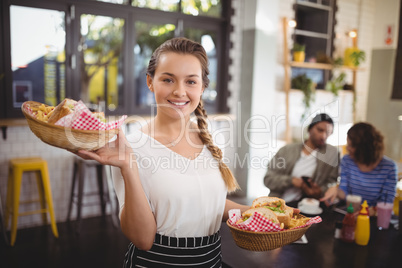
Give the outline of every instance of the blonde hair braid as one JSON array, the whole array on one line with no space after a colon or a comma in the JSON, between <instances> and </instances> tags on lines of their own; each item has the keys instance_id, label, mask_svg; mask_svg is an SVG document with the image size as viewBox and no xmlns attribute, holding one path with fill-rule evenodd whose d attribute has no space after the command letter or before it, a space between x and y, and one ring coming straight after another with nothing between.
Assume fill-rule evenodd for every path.
<instances>
[{"instance_id":1,"label":"blonde hair braid","mask_svg":"<svg viewBox=\"0 0 402 268\"><path fill-rule=\"evenodd\" d=\"M219 147L214 144L212 137L208 130L208 125L206 119L207 115L201 100L200 101L195 111L195 115L197 116L197 122L199 130L199 136L202 141L206 146L211 153L214 158L218 161L219 165L219 169L226 185L228 189L228 192L233 192L240 188L233 174L227 165L222 160L223 156L222 152Z\"/></svg>"}]
</instances>

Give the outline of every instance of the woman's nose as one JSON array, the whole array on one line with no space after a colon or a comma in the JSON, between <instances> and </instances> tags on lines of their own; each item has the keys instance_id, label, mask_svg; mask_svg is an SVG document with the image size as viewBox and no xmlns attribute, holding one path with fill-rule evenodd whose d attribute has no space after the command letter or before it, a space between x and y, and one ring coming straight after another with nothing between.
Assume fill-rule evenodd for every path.
<instances>
[{"instance_id":1,"label":"woman's nose","mask_svg":"<svg viewBox=\"0 0 402 268\"><path fill-rule=\"evenodd\" d=\"M179 85L178 85L173 92L174 95L178 97L186 96L185 95L185 90L183 86Z\"/></svg>"}]
</instances>

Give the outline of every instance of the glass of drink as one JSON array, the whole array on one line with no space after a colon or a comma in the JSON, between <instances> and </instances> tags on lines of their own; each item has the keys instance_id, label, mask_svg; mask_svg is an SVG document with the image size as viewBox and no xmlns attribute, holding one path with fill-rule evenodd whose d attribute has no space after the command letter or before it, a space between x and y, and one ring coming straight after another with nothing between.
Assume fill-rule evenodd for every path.
<instances>
[{"instance_id":1,"label":"glass of drink","mask_svg":"<svg viewBox=\"0 0 402 268\"><path fill-rule=\"evenodd\" d=\"M377 203L377 226L380 230L383 229L388 229L390 221L393 208L393 203L390 203L381 202Z\"/></svg>"},{"instance_id":2,"label":"glass of drink","mask_svg":"<svg viewBox=\"0 0 402 268\"><path fill-rule=\"evenodd\" d=\"M362 197L358 195L354 195L350 194L346 196L346 202L347 208L351 202L355 213L360 211L361 207Z\"/></svg>"}]
</instances>

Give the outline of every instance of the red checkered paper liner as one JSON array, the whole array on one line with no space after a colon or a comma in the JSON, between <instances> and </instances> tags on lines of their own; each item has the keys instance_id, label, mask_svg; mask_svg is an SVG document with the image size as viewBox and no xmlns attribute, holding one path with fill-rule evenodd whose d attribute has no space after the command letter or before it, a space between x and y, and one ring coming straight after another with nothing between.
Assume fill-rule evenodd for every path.
<instances>
[{"instance_id":1,"label":"red checkered paper liner","mask_svg":"<svg viewBox=\"0 0 402 268\"><path fill-rule=\"evenodd\" d=\"M256 212L249 218L245 221L240 223L236 223L241 217L241 213L239 209L233 209L228 212L229 214L229 221L230 225L242 230L257 232L275 232L287 230L291 229L283 229L277 224L266 218L260 213ZM321 217L317 216L312 218L304 225L293 228L292 229L302 228L322 221Z\"/></svg>"},{"instance_id":2,"label":"red checkered paper liner","mask_svg":"<svg viewBox=\"0 0 402 268\"><path fill-rule=\"evenodd\" d=\"M72 129L83 130L109 130L119 128L124 122L127 117L126 115L122 116L119 120L108 122L106 123L101 121L96 117L93 114L86 106L82 101L78 101L75 105L74 109L74 113L72 113L62 118L54 124L65 127L71 127Z\"/></svg>"},{"instance_id":3,"label":"red checkered paper liner","mask_svg":"<svg viewBox=\"0 0 402 268\"><path fill-rule=\"evenodd\" d=\"M24 104L24 107L23 107L26 112L33 117L37 118L36 117L36 116L32 110L29 104Z\"/></svg>"}]
</instances>

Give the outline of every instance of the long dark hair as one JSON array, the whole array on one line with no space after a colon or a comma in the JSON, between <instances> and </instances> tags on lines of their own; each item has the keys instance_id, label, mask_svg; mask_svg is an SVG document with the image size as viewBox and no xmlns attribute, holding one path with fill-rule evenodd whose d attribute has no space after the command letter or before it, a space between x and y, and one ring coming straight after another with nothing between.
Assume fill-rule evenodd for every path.
<instances>
[{"instance_id":1,"label":"long dark hair","mask_svg":"<svg viewBox=\"0 0 402 268\"><path fill-rule=\"evenodd\" d=\"M361 163L366 165L370 165L377 162L383 156L384 148L384 138L382 134L372 125L368 123L360 122L352 126L347 133L347 136L351 142L351 145L355 150L353 157L358 163Z\"/></svg>"}]
</instances>

